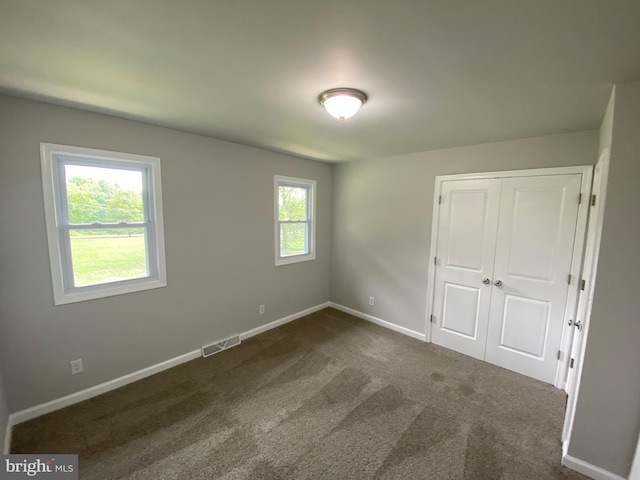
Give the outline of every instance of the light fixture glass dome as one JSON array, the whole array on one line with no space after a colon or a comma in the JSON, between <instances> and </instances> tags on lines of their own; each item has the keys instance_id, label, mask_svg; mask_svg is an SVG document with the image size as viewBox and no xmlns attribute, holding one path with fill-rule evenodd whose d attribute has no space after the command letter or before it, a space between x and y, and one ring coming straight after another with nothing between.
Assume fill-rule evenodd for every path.
<instances>
[{"instance_id":1,"label":"light fixture glass dome","mask_svg":"<svg viewBox=\"0 0 640 480\"><path fill-rule=\"evenodd\" d=\"M332 116L342 121L351 117L357 113L362 105L367 101L367 95L358 90L346 88L338 88L323 92L319 97L320 104L324 106L327 112Z\"/></svg>"}]
</instances>

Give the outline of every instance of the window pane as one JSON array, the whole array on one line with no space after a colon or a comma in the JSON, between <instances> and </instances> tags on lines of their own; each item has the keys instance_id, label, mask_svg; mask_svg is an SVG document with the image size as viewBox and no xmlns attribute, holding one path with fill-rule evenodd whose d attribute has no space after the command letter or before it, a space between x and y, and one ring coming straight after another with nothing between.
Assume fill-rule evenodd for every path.
<instances>
[{"instance_id":1,"label":"window pane","mask_svg":"<svg viewBox=\"0 0 640 480\"><path fill-rule=\"evenodd\" d=\"M308 253L308 223L296 223L294 224L280 224L280 253L281 257L304 254Z\"/></svg>"},{"instance_id":2,"label":"window pane","mask_svg":"<svg viewBox=\"0 0 640 480\"><path fill-rule=\"evenodd\" d=\"M65 173L70 224L88 224L96 222L105 223L134 222L143 222L144 218L143 195L142 197L143 173L139 170L132 170L65 164Z\"/></svg>"},{"instance_id":3,"label":"window pane","mask_svg":"<svg viewBox=\"0 0 640 480\"><path fill-rule=\"evenodd\" d=\"M145 228L124 228L120 229L72 230L70 234L71 253L73 268L74 282L76 287L99 284L130 279L141 278L149 276L149 271L147 260Z\"/></svg>"},{"instance_id":4,"label":"window pane","mask_svg":"<svg viewBox=\"0 0 640 480\"><path fill-rule=\"evenodd\" d=\"M307 220L307 203L308 189L303 187L279 186L279 220Z\"/></svg>"}]
</instances>

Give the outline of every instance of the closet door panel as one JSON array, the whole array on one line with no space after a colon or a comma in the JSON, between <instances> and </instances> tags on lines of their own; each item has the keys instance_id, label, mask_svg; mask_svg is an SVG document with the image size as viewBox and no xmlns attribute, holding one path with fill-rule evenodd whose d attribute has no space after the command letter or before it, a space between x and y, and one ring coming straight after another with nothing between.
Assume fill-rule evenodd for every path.
<instances>
[{"instance_id":1,"label":"closet door panel","mask_svg":"<svg viewBox=\"0 0 640 480\"><path fill-rule=\"evenodd\" d=\"M570 271L576 227L581 183L581 174L507 178L503 180L499 219L490 314L485 359L490 362L549 383L554 383L557 364L557 353L560 342L568 291L568 275Z\"/></svg>"},{"instance_id":2,"label":"closet door panel","mask_svg":"<svg viewBox=\"0 0 640 480\"><path fill-rule=\"evenodd\" d=\"M484 358L491 286L483 283L483 279L491 277L493 268L501 182L497 179L443 181L438 228L437 258L434 295L434 321L432 331L432 342L480 359Z\"/></svg>"}]
</instances>

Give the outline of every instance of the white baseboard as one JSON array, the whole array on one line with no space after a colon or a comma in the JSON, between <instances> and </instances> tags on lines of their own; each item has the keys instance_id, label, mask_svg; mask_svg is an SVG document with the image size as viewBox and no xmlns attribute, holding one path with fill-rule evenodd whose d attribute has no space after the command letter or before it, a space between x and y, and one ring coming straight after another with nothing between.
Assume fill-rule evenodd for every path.
<instances>
[{"instance_id":1,"label":"white baseboard","mask_svg":"<svg viewBox=\"0 0 640 480\"><path fill-rule=\"evenodd\" d=\"M568 468L583 474L595 480L628 480L623 477L617 475L604 469L569 455L563 455L561 464Z\"/></svg>"},{"instance_id":2,"label":"white baseboard","mask_svg":"<svg viewBox=\"0 0 640 480\"><path fill-rule=\"evenodd\" d=\"M307 315L321 310L330 306L330 302L327 302L307 309L269 323L240 334L240 339L245 340L251 337L285 324Z\"/></svg>"},{"instance_id":3,"label":"white baseboard","mask_svg":"<svg viewBox=\"0 0 640 480\"><path fill-rule=\"evenodd\" d=\"M66 407L97 396L124 386L189 361L199 358L202 354L201 349L193 351L168 360L106 382L36 406L14 413L9 416L9 426L13 426L37 417Z\"/></svg>"},{"instance_id":4,"label":"white baseboard","mask_svg":"<svg viewBox=\"0 0 640 480\"><path fill-rule=\"evenodd\" d=\"M7 454L10 450L12 426L83 401L113 390L192 360L201 357L202 351L198 349L143 369L72 394L14 413L9 416L5 438L4 450ZM240 334L240 339L244 340L297 319L325 308L329 307L329 302L316 306L288 316Z\"/></svg>"},{"instance_id":5,"label":"white baseboard","mask_svg":"<svg viewBox=\"0 0 640 480\"><path fill-rule=\"evenodd\" d=\"M401 326L364 313L358 311L332 302L329 302L328 306L350 314L386 328L422 341L426 341L425 334L417 332Z\"/></svg>"},{"instance_id":6,"label":"white baseboard","mask_svg":"<svg viewBox=\"0 0 640 480\"><path fill-rule=\"evenodd\" d=\"M568 439L563 441L562 442L562 458L564 458L568 455L568 451L569 443Z\"/></svg>"}]
</instances>

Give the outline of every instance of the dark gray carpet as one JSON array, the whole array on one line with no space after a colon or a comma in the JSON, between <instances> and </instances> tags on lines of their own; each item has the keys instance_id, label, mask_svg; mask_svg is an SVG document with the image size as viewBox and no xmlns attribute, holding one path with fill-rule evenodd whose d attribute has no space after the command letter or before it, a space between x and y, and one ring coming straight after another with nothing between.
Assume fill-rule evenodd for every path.
<instances>
[{"instance_id":1,"label":"dark gray carpet","mask_svg":"<svg viewBox=\"0 0 640 480\"><path fill-rule=\"evenodd\" d=\"M566 396L554 387L438 347L406 337L332 309L327 309L250 339L234 348L205 359L199 359L93 399L16 426L13 433L12 453L79 453L81 479L562 479L587 478L560 466L560 440Z\"/></svg>"}]
</instances>

